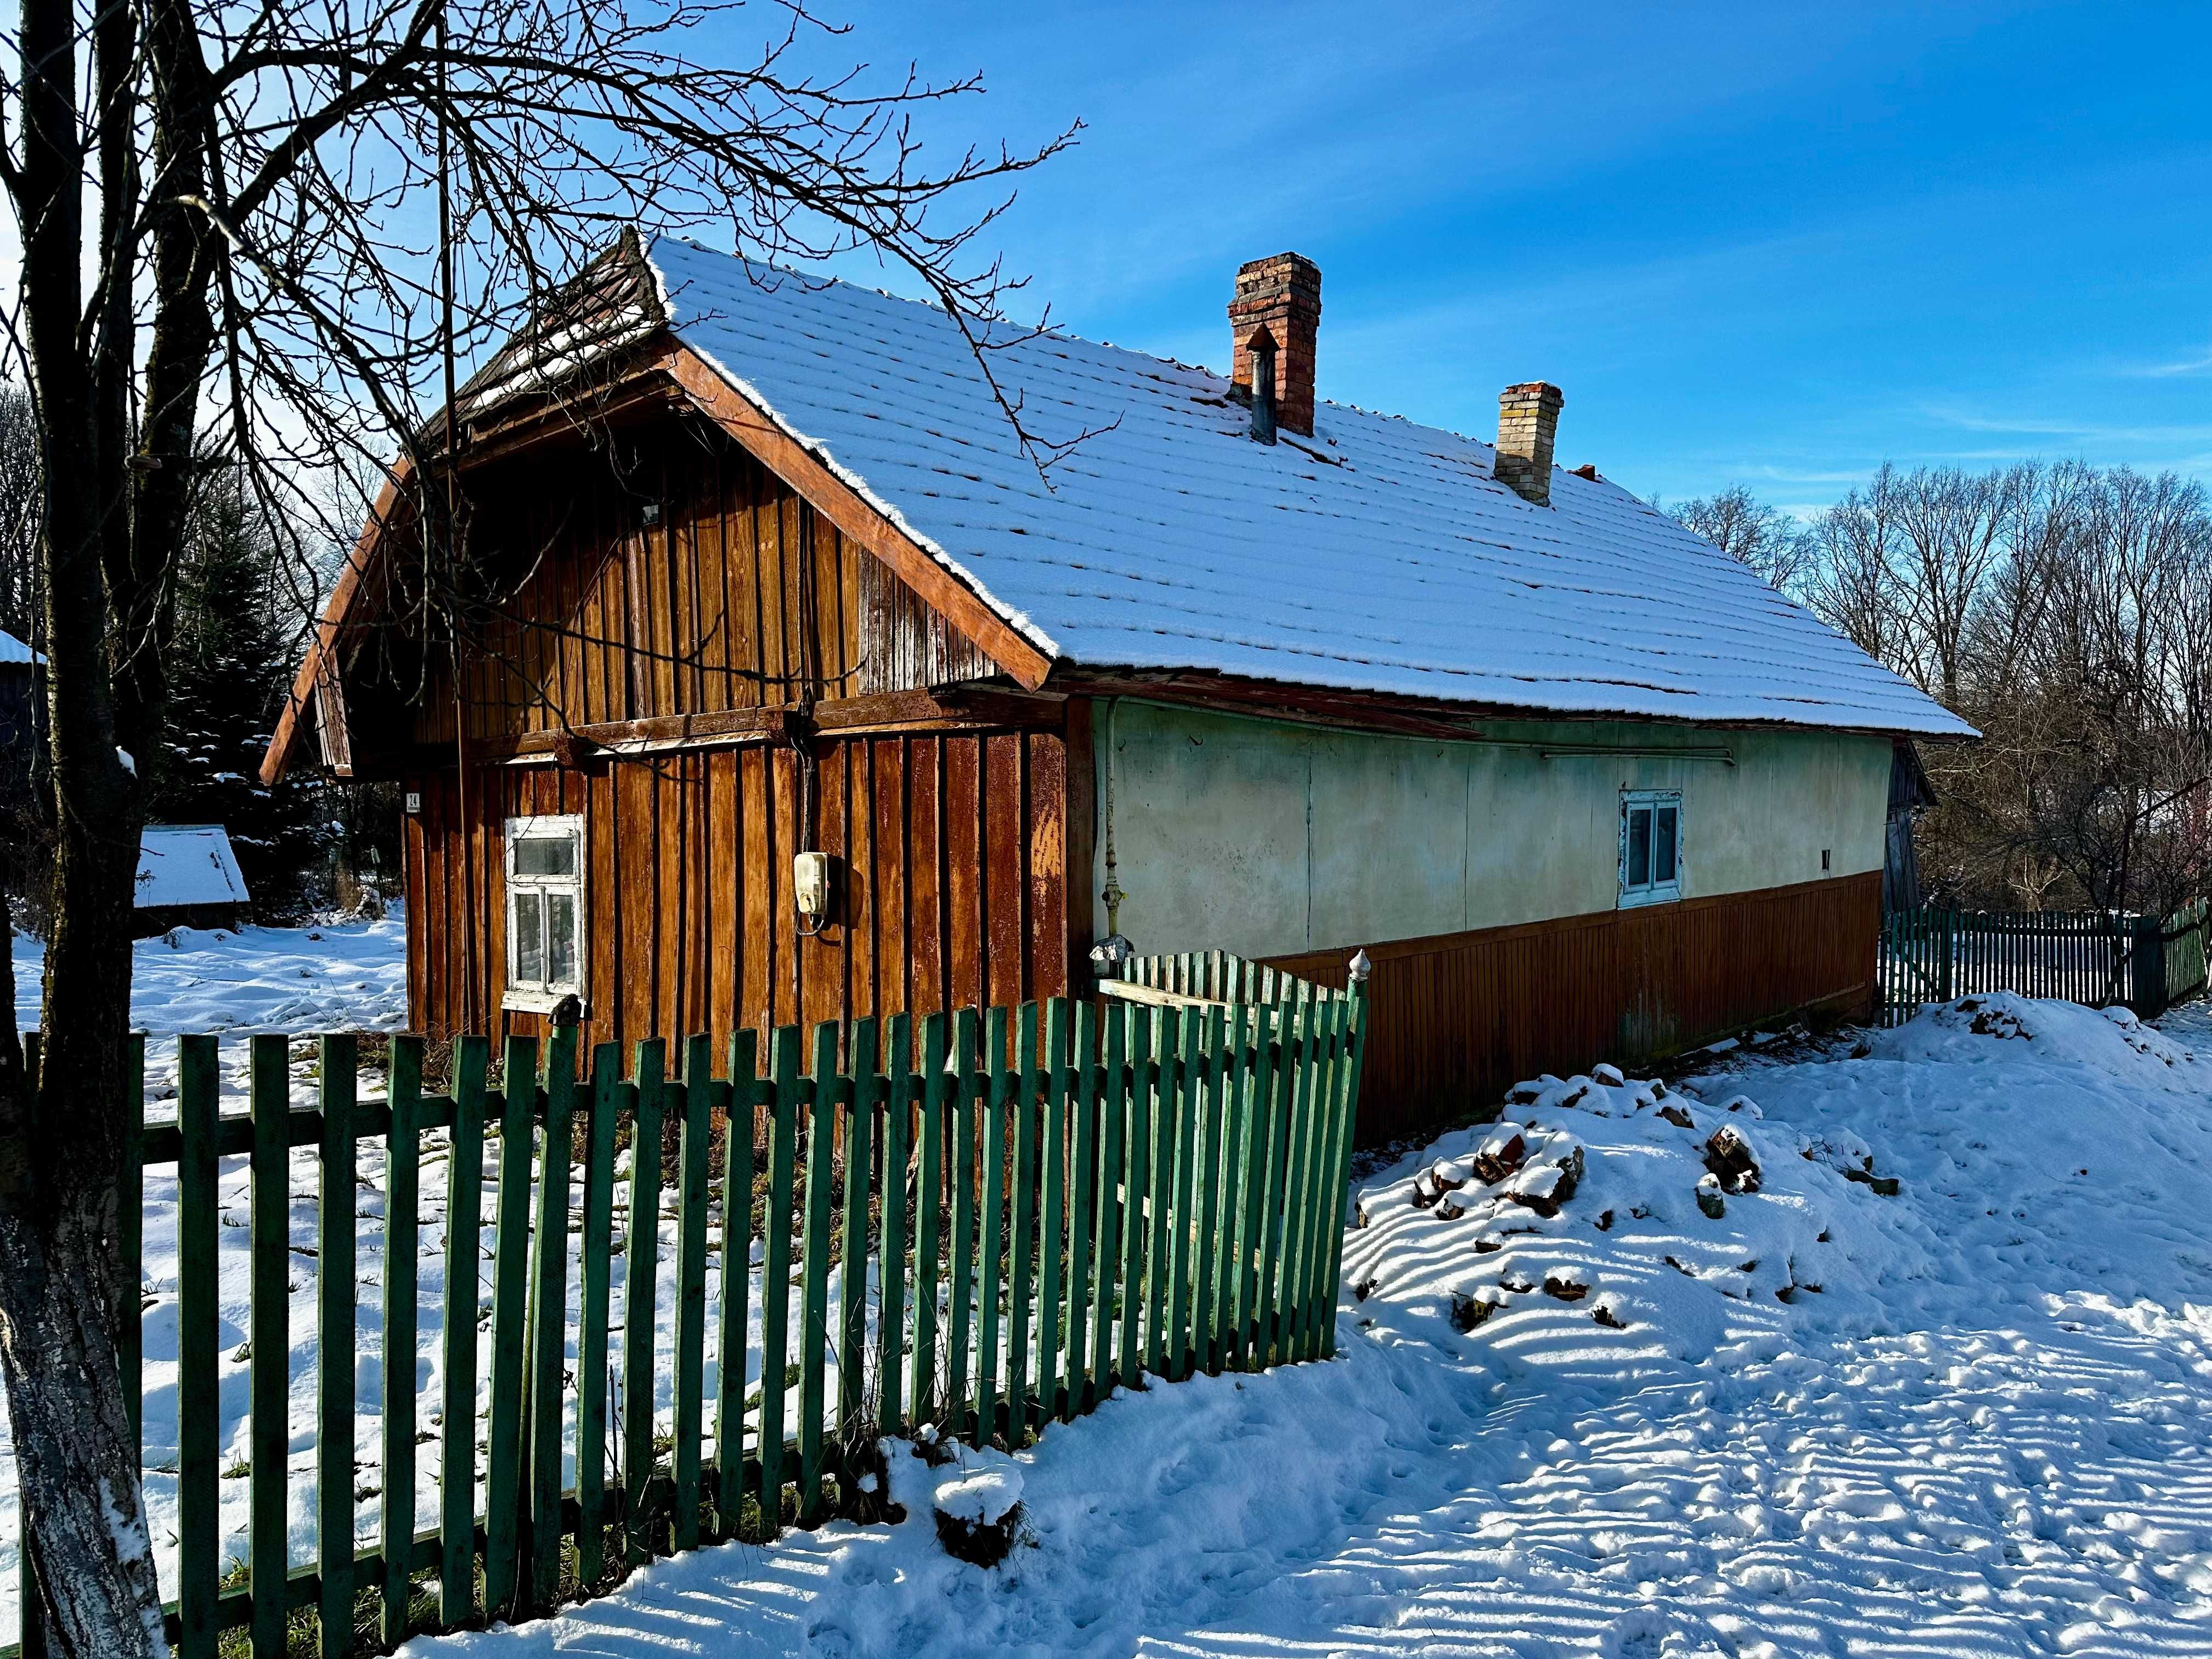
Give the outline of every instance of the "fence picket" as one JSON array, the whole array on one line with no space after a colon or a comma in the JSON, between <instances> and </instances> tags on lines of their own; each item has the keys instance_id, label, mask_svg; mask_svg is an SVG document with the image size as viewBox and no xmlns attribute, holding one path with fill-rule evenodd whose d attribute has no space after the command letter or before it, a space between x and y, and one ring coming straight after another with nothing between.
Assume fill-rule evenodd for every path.
<instances>
[{"instance_id":1,"label":"fence picket","mask_svg":"<svg viewBox=\"0 0 2212 1659\"><path fill-rule=\"evenodd\" d=\"M214 1653L219 1517L218 1433L220 1401L217 1377L219 1330L217 1273L219 1208L215 1141L219 1109L219 1073L215 1037L188 1035L179 1039L178 1280L178 1578L180 1659L210 1659Z\"/></svg>"},{"instance_id":2,"label":"fence picket","mask_svg":"<svg viewBox=\"0 0 2212 1659\"><path fill-rule=\"evenodd\" d=\"M1187 1377L1192 1367L1191 1322L1194 1242L1197 1226L1200 1103L1204 1085L1203 1027L1209 1011L1193 1010L1184 1018L1173 1140L1174 1186L1170 1202L1172 1234L1167 1329L1168 1363L1165 1374L1173 1381ZM1191 977L1196 981L1200 964L1192 964Z\"/></svg>"},{"instance_id":3,"label":"fence picket","mask_svg":"<svg viewBox=\"0 0 2212 1659\"><path fill-rule=\"evenodd\" d=\"M1006 1136L1010 1071L1007 1062L1007 1009L995 1006L986 1015L984 1100L981 1146L982 1182L975 1429L972 1443L988 1445L996 1429L1001 1371L1002 1312Z\"/></svg>"},{"instance_id":4,"label":"fence picket","mask_svg":"<svg viewBox=\"0 0 2212 1659\"><path fill-rule=\"evenodd\" d=\"M494 1254L490 1429L486 1465L484 1595L488 1614L509 1611L516 1593L519 1509L521 1499L521 1438L527 1372L525 1359L536 1047L534 1038L509 1036L504 1048L501 1121L501 1142Z\"/></svg>"},{"instance_id":5,"label":"fence picket","mask_svg":"<svg viewBox=\"0 0 2212 1659\"><path fill-rule=\"evenodd\" d=\"M1169 1226L1175 1159L1174 1135L1179 1115L1182 1013L1178 1009L1158 1010L1153 1023L1152 1048L1157 1083L1151 1095L1145 1188L1147 1213L1144 1280L1143 1366L1152 1375L1167 1375L1169 1352L1165 1327L1170 1264ZM1176 963L1178 975L1186 963Z\"/></svg>"},{"instance_id":6,"label":"fence picket","mask_svg":"<svg viewBox=\"0 0 2212 1659\"><path fill-rule=\"evenodd\" d=\"M1041 1408L1038 1426L1061 1413L1060 1360L1065 1316L1063 1311L1067 1139L1067 1003L1065 998L1053 998L1046 1004L1041 1066L1044 1093L1042 1157L1043 1188L1038 1244L1037 1336L1035 1386Z\"/></svg>"},{"instance_id":7,"label":"fence picket","mask_svg":"<svg viewBox=\"0 0 2212 1659\"><path fill-rule=\"evenodd\" d=\"M289 1336L289 1103L287 1040L281 1036L257 1035L251 1040L251 1309L249 1573L253 1598L251 1640L254 1659L283 1659L286 1638L289 1517L287 1485Z\"/></svg>"},{"instance_id":8,"label":"fence picket","mask_svg":"<svg viewBox=\"0 0 2212 1659\"><path fill-rule=\"evenodd\" d=\"M319 1042L319 1091L323 1129L318 1156L317 1368L317 1534L320 1577L318 1612L319 1646L325 1659L343 1659L352 1646L356 1346L356 1146L352 1123L357 1085L356 1040L349 1035L329 1035Z\"/></svg>"},{"instance_id":9,"label":"fence picket","mask_svg":"<svg viewBox=\"0 0 2212 1659\"><path fill-rule=\"evenodd\" d=\"M1031 1304L1036 1244L1035 1191L1038 1107L1037 1006L1033 1001L1021 1005L1016 1021L1016 1052L1012 1061L1014 1150L1009 1255L1007 1395L1010 1406L1007 1444L1016 1449L1024 1443L1032 1423L1031 1361L1032 1347Z\"/></svg>"},{"instance_id":10,"label":"fence picket","mask_svg":"<svg viewBox=\"0 0 2212 1659\"><path fill-rule=\"evenodd\" d=\"M1122 1271L1115 1374L1121 1386L1136 1386L1142 1369L1141 1319L1146 1293L1146 1264L1150 1231L1146 1203L1149 1186L1152 1040L1158 1010L1133 1011L1129 1021L1128 1077L1123 1157L1119 1167L1121 1198Z\"/></svg>"},{"instance_id":11,"label":"fence picket","mask_svg":"<svg viewBox=\"0 0 2212 1659\"><path fill-rule=\"evenodd\" d=\"M726 1110L720 1318L715 1422L718 1532L726 1539L739 1533L742 1510L746 1384L748 1380L749 1327L756 1110L757 1033L745 1030L731 1037L728 1058L730 1091Z\"/></svg>"},{"instance_id":12,"label":"fence picket","mask_svg":"<svg viewBox=\"0 0 2212 1659\"><path fill-rule=\"evenodd\" d=\"M1218 1373L1220 1351L1218 1288L1222 1254L1216 1244L1223 1212L1219 1201L1223 1164L1221 1144L1224 1120L1223 1097L1230 1064L1223 1008L1215 1005L1206 1009L1199 1044L1201 1063L1194 1068L1194 1085L1199 1097L1194 1189L1196 1222L1192 1309L1193 1364L1209 1374ZM1209 995L1218 983L1218 952L1208 957L1206 984Z\"/></svg>"},{"instance_id":13,"label":"fence picket","mask_svg":"<svg viewBox=\"0 0 2212 1659\"><path fill-rule=\"evenodd\" d=\"M1095 1255L1092 1271L1091 1340L1088 1405L1106 1398L1115 1384L1112 1346L1119 1276L1122 1202L1121 1179L1124 1160L1124 1119L1128 1091L1125 1069L1128 1029L1134 1009L1128 1004L1116 1004L1104 1011L1104 1085L1100 1092L1098 1147L1094 1211Z\"/></svg>"},{"instance_id":14,"label":"fence picket","mask_svg":"<svg viewBox=\"0 0 2212 1659\"><path fill-rule=\"evenodd\" d=\"M879 1413L884 1428L894 1432L909 1425L902 1401L908 1276L908 1197L910 1133L914 1118L911 1017L903 1012L892 1016L887 1029L887 1090L884 1107L879 1241L878 1375L881 1394Z\"/></svg>"},{"instance_id":15,"label":"fence picket","mask_svg":"<svg viewBox=\"0 0 2212 1659\"><path fill-rule=\"evenodd\" d=\"M850 1446L863 1431L866 1308L869 1296L867 1202L872 1185L872 1163L879 1099L878 1024L872 1018L854 1023L848 1055L848 1068L853 1079L854 1098L846 1111L843 1140L845 1164L840 1249L841 1267L838 1331L838 1429L841 1443Z\"/></svg>"},{"instance_id":16,"label":"fence picket","mask_svg":"<svg viewBox=\"0 0 2212 1659\"><path fill-rule=\"evenodd\" d=\"M1089 1315L1092 1295L1097 1084L1094 1078L1097 1013L1091 1003L1075 1005L1066 1107L1071 1129L1071 1150L1067 1179L1070 1206L1064 1336L1066 1376L1061 1414L1064 1421L1088 1408L1093 1390Z\"/></svg>"},{"instance_id":17,"label":"fence picket","mask_svg":"<svg viewBox=\"0 0 2212 1659\"><path fill-rule=\"evenodd\" d=\"M675 1550L695 1548L700 1539L703 1417L703 1372L706 1316L706 1267L711 1118L719 1094L728 1091L712 1078L711 1038L702 1034L686 1040L682 1091L670 1093L671 1104L680 1113L677 1199L678 1292L674 1309L673 1359L675 1367L671 1466L673 1491L672 1539Z\"/></svg>"},{"instance_id":18,"label":"fence picket","mask_svg":"<svg viewBox=\"0 0 2212 1659\"><path fill-rule=\"evenodd\" d=\"M489 1044L482 1036L463 1036L455 1042L453 1057L453 1119L448 1138L445 1304L442 1315L440 1599L440 1620L449 1628L468 1620L476 1593L477 1392L484 1109Z\"/></svg>"},{"instance_id":19,"label":"fence picket","mask_svg":"<svg viewBox=\"0 0 2212 1659\"><path fill-rule=\"evenodd\" d=\"M653 1547L647 1507L655 1465L653 1355L658 1281L659 1231L665 1043L657 1039L638 1042L634 1050L629 1097L632 1131L624 1275L622 1419L624 1565L634 1567L650 1559Z\"/></svg>"},{"instance_id":20,"label":"fence picket","mask_svg":"<svg viewBox=\"0 0 2212 1659\"><path fill-rule=\"evenodd\" d=\"M1342 1206L1351 1170L1365 1026L1367 988L1364 969L1358 963L1347 990L1346 1063L1340 1070L1337 1088L1339 1121L1337 1128L1338 1158L1329 1194L1330 1213L1335 1223L1328 1230L1328 1265L1321 1294L1324 1309L1317 1351L1320 1358L1328 1358L1335 1353L1336 1307L1340 1293L1343 1241Z\"/></svg>"},{"instance_id":21,"label":"fence picket","mask_svg":"<svg viewBox=\"0 0 2212 1659\"><path fill-rule=\"evenodd\" d=\"M586 1591L596 1584L605 1567L606 1434L609 1376L608 1347L614 1155L623 1093L618 1044L605 1042L593 1047L580 1242L580 1298L578 1319L576 1486L579 1516L576 1553L578 1581Z\"/></svg>"},{"instance_id":22,"label":"fence picket","mask_svg":"<svg viewBox=\"0 0 2212 1659\"><path fill-rule=\"evenodd\" d=\"M577 1030L574 1024L558 1024L544 1050L543 1128L538 1132L538 1200L532 1235L527 1320L527 1485L531 1607L549 1608L558 1598L562 1556L562 1429L567 1322L567 1245Z\"/></svg>"},{"instance_id":23,"label":"fence picket","mask_svg":"<svg viewBox=\"0 0 2212 1659\"><path fill-rule=\"evenodd\" d=\"M952 1186L946 1392L945 1432L969 1438L968 1417L973 1403L971 1361L978 1154L975 1092L977 1023L974 1009L963 1009L955 1016L951 1149Z\"/></svg>"},{"instance_id":24,"label":"fence picket","mask_svg":"<svg viewBox=\"0 0 2212 1659\"><path fill-rule=\"evenodd\" d=\"M927 1015L923 1028L923 1070L919 1140L914 1280L914 1334L911 1408L917 1420L945 1421L945 1396L940 1390L938 1340L945 1171L945 1102L951 1085L946 1072L947 1018L941 1012Z\"/></svg>"},{"instance_id":25,"label":"fence picket","mask_svg":"<svg viewBox=\"0 0 2212 1659\"><path fill-rule=\"evenodd\" d=\"M393 1036L388 1052L383 1287L384 1343L382 1392L381 1551L386 1567L379 1626L383 1642L396 1647L408 1634L415 1517L418 1264L416 1256L419 1210L421 1037Z\"/></svg>"},{"instance_id":26,"label":"fence picket","mask_svg":"<svg viewBox=\"0 0 2212 1659\"><path fill-rule=\"evenodd\" d=\"M800 1526L813 1527L822 1519L825 1348L830 1339L827 1296L827 1277L831 1243L831 1212L838 1024L831 1020L815 1026L809 1102L803 1231L798 1437L799 1457L798 1516Z\"/></svg>"},{"instance_id":27,"label":"fence picket","mask_svg":"<svg viewBox=\"0 0 2212 1659\"><path fill-rule=\"evenodd\" d=\"M773 1537L781 1530L789 1339L790 1263L800 1066L800 1032L796 1025L779 1028L772 1034L770 1064L775 1093L770 1125L769 1177L763 1212L763 1271L762 1283L762 1380L757 1431L761 1478L759 1501L764 1536Z\"/></svg>"}]
</instances>

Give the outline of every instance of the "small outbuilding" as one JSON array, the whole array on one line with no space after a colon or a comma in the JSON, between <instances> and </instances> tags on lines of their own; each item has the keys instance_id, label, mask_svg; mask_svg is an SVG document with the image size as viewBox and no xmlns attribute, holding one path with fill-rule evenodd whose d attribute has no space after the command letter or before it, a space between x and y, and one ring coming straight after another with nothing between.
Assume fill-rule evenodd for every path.
<instances>
[{"instance_id":1,"label":"small outbuilding","mask_svg":"<svg viewBox=\"0 0 2212 1659\"><path fill-rule=\"evenodd\" d=\"M246 920L252 900L224 826L211 824L187 825L148 824L142 832L133 922L137 937L149 937L179 927L235 928Z\"/></svg>"},{"instance_id":2,"label":"small outbuilding","mask_svg":"<svg viewBox=\"0 0 2212 1659\"><path fill-rule=\"evenodd\" d=\"M1872 1006L1896 745L1972 736L1969 727L1723 554L1592 468L1554 464L1562 392L1540 381L1506 388L1495 443L1317 398L1320 272L1292 253L1249 263L1236 275L1225 374L1050 332L998 339L984 363L940 310L667 240L626 236L469 384L431 445L464 502L465 542L425 548L402 467L337 586L264 764L397 781L404 797L411 1023L427 1033L535 1031L559 999L580 999L588 1042L1021 1000L1088 990L1092 948L1235 952L1337 981L1357 946L1374 958L1362 1132L1382 1138L1491 1103L1518 1077L1650 1058L1806 1010L1855 1014ZM1081 439L1056 457L1022 446L1005 409L1047 439Z\"/></svg>"}]
</instances>

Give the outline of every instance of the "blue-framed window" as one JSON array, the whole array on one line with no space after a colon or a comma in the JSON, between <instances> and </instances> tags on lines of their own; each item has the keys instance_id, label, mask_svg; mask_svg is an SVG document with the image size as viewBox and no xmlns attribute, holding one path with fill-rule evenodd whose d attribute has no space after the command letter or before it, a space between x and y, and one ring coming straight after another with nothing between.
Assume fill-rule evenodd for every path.
<instances>
[{"instance_id":1,"label":"blue-framed window","mask_svg":"<svg viewBox=\"0 0 2212 1659\"><path fill-rule=\"evenodd\" d=\"M1620 804L1620 904L1622 908L1679 900L1682 893L1683 848L1681 794L1680 790L1624 790Z\"/></svg>"}]
</instances>

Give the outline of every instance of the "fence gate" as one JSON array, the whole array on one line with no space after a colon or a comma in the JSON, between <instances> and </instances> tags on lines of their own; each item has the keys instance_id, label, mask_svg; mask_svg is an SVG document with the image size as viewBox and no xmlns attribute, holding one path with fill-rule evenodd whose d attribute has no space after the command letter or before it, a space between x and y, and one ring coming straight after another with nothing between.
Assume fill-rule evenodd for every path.
<instances>
[{"instance_id":1,"label":"fence gate","mask_svg":"<svg viewBox=\"0 0 2212 1659\"><path fill-rule=\"evenodd\" d=\"M249 1109L224 1113L216 1038L180 1037L175 1121L146 1126L138 1167L148 1234L174 1237L173 1393L147 1389L135 1328L125 1357L133 1399L162 1400L146 1480L174 1505L176 1545L161 1551L169 1636L185 1659L215 1656L222 1632L260 1659L309 1638L328 1656L597 1594L654 1555L880 1509L882 1483L862 1480L878 1436L930 1423L974 1444L1017 1445L1126 1385L1329 1355L1366 1005L1363 981L1335 992L1217 954L1139 963L1095 1000L781 1029L715 1046L704 1037L578 1054L575 1029L507 1042L496 1072L485 1039L462 1038L441 1058L415 1037L380 1038L384 1097L359 1098L364 1039L327 1036L300 1056L310 1109L295 1108L290 1039L250 1038ZM290 1551L291 1396L313 1397L314 1559ZM246 1285L244 1340L222 1334L223 1285ZM21 1652L40 1650L28 1583ZM379 1454L356 1467L357 1419Z\"/></svg>"}]
</instances>

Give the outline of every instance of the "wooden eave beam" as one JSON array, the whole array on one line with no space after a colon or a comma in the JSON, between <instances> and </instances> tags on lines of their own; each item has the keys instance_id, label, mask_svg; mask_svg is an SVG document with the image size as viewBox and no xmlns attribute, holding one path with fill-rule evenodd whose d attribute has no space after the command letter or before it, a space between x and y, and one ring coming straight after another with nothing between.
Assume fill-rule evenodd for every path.
<instances>
[{"instance_id":1,"label":"wooden eave beam","mask_svg":"<svg viewBox=\"0 0 2212 1659\"><path fill-rule=\"evenodd\" d=\"M1484 721L1510 721L1528 724L1617 724L1668 729L1833 732L1939 743L1974 741L1961 735L1923 736L1879 727L1811 726L1778 720L1713 720L1602 711L1559 712L1486 703L1465 703L1249 678L1200 670L1093 669L1064 662L1051 678L1051 689L1073 696L1121 697L1287 721L1455 741L1490 742L1482 727Z\"/></svg>"},{"instance_id":2,"label":"wooden eave beam","mask_svg":"<svg viewBox=\"0 0 2212 1659\"><path fill-rule=\"evenodd\" d=\"M830 737L959 731L1058 728L1064 718L1065 698L1048 693L1026 693L1001 687L963 686L830 700L813 705L811 719L795 704L593 724L527 733L514 738L472 738L467 747L472 763L592 764L632 756L782 740L797 728ZM439 744L357 756L355 775L391 777L412 770L440 770L453 763L453 745Z\"/></svg>"}]
</instances>

